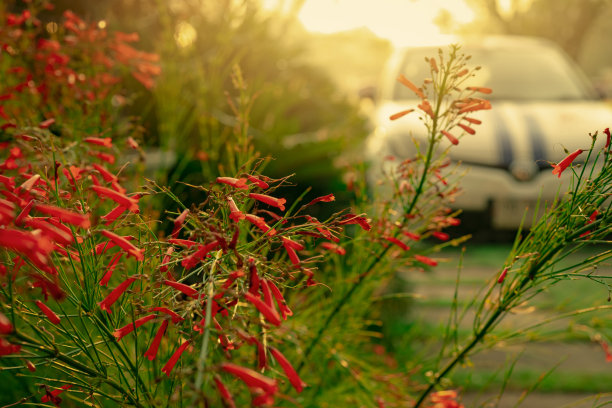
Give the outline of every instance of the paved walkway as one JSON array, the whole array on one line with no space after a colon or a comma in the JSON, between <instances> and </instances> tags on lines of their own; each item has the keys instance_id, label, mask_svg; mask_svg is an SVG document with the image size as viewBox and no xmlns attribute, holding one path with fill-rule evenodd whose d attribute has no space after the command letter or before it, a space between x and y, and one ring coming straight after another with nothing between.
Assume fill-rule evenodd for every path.
<instances>
[{"instance_id":1,"label":"paved walkway","mask_svg":"<svg viewBox=\"0 0 612 408\"><path fill-rule=\"evenodd\" d=\"M501 370L498 377L502 377L510 361L520 355L515 367L513 376L523 376L523 383L528 382L529 375L537 377L547 372L557 365L552 374L554 381L545 392L537 390L526 397L519 406L524 408L571 407L578 408L612 406L612 363L606 363L605 354L600 345L591 341L562 339L564 341L524 342L519 344L501 343L489 350L482 351L471 359L472 368L462 371L461 378L475 377L492 373ZM448 319L449 305L453 297L457 263L455 258L427 273L407 272L401 275L418 297L412 309L411 316L419 321L435 326L444 326ZM465 302L476 296L483 284L495 274L498 267L492 267L490 258L483 265L466 255L458 301ZM549 307L540 307L536 298L533 303L537 308L525 307L522 314L509 315L498 327L502 330L510 330L527 327L552 317L556 312ZM464 393L464 402L467 407L496 406L496 390L494 386L482 393L477 392L468 387ZM511 384L499 402L499 407L513 407L520 399L523 389L515 389ZM567 332L568 325L572 324L571 320L564 319L545 326L548 331ZM468 313L459 328L470 330L474 313ZM580 389L586 385L591 388L588 393ZM597 399L598 393L609 393ZM475 382L480 384L486 381L481 378ZM610 379L609 387L604 381ZM608 311L607 316L611 315L612 311Z\"/></svg>"}]
</instances>

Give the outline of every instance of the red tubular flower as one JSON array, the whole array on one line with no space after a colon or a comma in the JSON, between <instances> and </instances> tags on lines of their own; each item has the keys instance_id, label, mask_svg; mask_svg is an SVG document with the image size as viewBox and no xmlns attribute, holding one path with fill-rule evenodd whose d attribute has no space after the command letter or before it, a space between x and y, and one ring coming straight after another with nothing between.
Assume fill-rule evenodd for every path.
<instances>
[{"instance_id":1,"label":"red tubular flower","mask_svg":"<svg viewBox=\"0 0 612 408\"><path fill-rule=\"evenodd\" d=\"M92 137L88 137L82 140L84 141L84 142L104 147L111 148L112 148L112 139L109 137L104 138Z\"/></svg>"},{"instance_id":2,"label":"red tubular flower","mask_svg":"<svg viewBox=\"0 0 612 408\"><path fill-rule=\"evenodd\" d=\"M465 117L461 119L464 120L472 124L474 124L478 125L482 123L482 121L477 119L468 117Z\"/></svg>"},{"instance_id":3,"label":"red tubular flower","mask_svg":"<svg viewBox=\"0 0 612 408\"><path fill-rule=\"evenodd\" d=\"M610 145L611 139L611 135L610 130L611 129L607 128L603 131L606 135L606 143L604 148L607 149Z\"/></svg>"},{"instance_id":4,"label":"red tubular flower","mask_svg":"<svg viewBox=\"0 0 612 408\"><path fill-rule=\"evenodd\" d=\"M88 154L96 157L103 161L104 161L110 164L114 164L116 159L114 158L116 157L110 154L100 152L90 151Z\"/></svg>"},{"instance_id":5,"label":"red tubular flower","mask_svg":"<svg viewBox=\"0 0 612 408\"><path fill-rule=\"evenodd\" d=\"M113 332L113 336L117 339L117 341L121 340L122 338L130 333L147 322L151 320L156 318L157 316L156 314L152 314L138 319L126 325L121 328L117 329Z\"/></svg>"},{"instance_id":6,"label":"red tubular flower","mask_svg":"<svg viewBox=\"0 0 612 408\"><path fill-rule=\"evenodd\" d=\"M62 400L58 398L58 394L59 395L65 391L68 390L74 386L71 384L67 384L62 386L58 389L56 389L50 392L46 390L46 395L45 395L41 398L41 402L44 403L48 402L52 402L57 406L59 406L60 401Z\"/></svg>"},{"instance_id":7,"label":"red tubular flower","mask_svg":"<svg viewBox=\"0 0 612 408\"><path fill-rule=\"evenodd\" d=\"M492 88L482 87L469 86L465 89L485 94L491 94L492 92Z\"/></svg>"},{"instance_id":8,"label":"red tubular flower","mask_svg":"<svg viewBox=\"0 0 612 408\"><path fill-rule=\"evenodd\" d=\"M276 326L280 326L281 322L281 318L275 308L269 306L263 301L258 297L249 292L245 293L245 298L256 307L258 311L262 314L267 321Z\"/></svg>"},{"instance_id":9,"label":"red tubular flower","mask_svg":"<svg viewBox=\"0 0 612 408\"><path fill-rule=\"evenodd\" d=\"M418 234L406 231L405 231L401 233L410 239L414 241L419 241L420 239L420 235Z\"/></svg>"},{"instance_id":10,"label":"red tubular flower","mask_svg":"<svg viewBox=\"0 0 612 408\"><path fill-rule=\"evenodd\" d=\"M139 145L132 137L128 137L126 141L127 145L131 148L135 150L139 149Z\"/></svg>"},{"instance_id":11,"label":"red tubular flower","mask_svg":"<svg viewBox=\"0 0 612 408\"><path fill-rule=\"evenodd\" d=\"M18 353L21 349L21 345L15 345L8 342L5 338L1 337L0 338L0 356L1 356Z\"/></svg>"},{"instance_id":12,"label":"red tubular flower","mask_svg":"<svg viewBox=\"0 0 612 408\"><path fill-rule=\"evenodd\" d=\"M272 355L281 366L293 387L295 388L298 393L301 393L303 389L306 385L301 379L291 364L286 358L279 350L275 348L270 346L269 349Z\"/></svg>"},{"instance_id":13,"label":"red tubular flower","mask_svg":"<svg viewBox=\"0 0 612 408\"><path fill-rule=\"evenodd\" d=\"M259 187L263 189L265 189L269 188L269 185L264 181L259 178L252 175L247 175L248 180L255 184Z\"/></svg>"},{"instance_id":14,"label":"red tubular flower","mask_svg":"<svg viewBox=\"0 0 612 408\"><path fill-rule=\"evenodd\" d=\"M442 232L438 231L434 231L430 234L432 234L432 236L442 241L446 241L450 238L449 234Z\"/></svg>"},{"instance_id":15,"label":"red tubular flower","mask_svg":"<svg viewBox=\"0 0 612 408\"><path fill-rule=\"evenodd\" d=\"M110 314L111 313L110 306L118 300L118 299L137 278L138 277L132 276L124 281L109 293L106 298L102 301L98 303L100 309L105 311Z\"/></svg>"},{"instance_id":16,"label":"red tubular flower","mask_svg":"<svg viewBox=\"0 0 612 408\"><path fill-rule=\"evenodd\" d=\"M435 115L432 108L430 103L426 100L423 100L417 107L423 111L427 114L428 114L432 119Z\"/></svg>"},{"instance_id":17,"label":"red tubular flower","mask_svg":"<svg viewBox=\"0 0 612 408\"><path fill-rule=\"evenodd\" d=\"M185 284L173 281L167 280L163 280L163 284L170 286L178 290L184 294L193 298L197 299L200 295L200 293L192 287Z\"/></svg>"},{"instance_id":18,"label":"red tubular flower","mask_svg":"<svg viewBox=\"0 0 612 408\"><path fill-rule=\"evenodd\" d=\"M598 210L594 210L585 224L586 225L588 225L594 222L599 214ZM590 230L581 234L580 237L583 237L588 235L592 232Z\"/></svg>"},{"instance_id":19,"label":"red tubular flower","mask_svg":"<svg viewBox=\"0 0 612 408\"><path fill-rule=\"evenodd\" d=\"M262 291L264 297L264 301L269 307L274 308L274 301L273 301L271 292L270 287L267 280L265 279L261 279L260 282L261 291Z\"/></svg>"},{"instance_id":20,"label":"red tubular flower","mask_svg":"<svg viewBox=\"0 0 612 408\"><path fill-rule=\"evenodd\" d=\"M155 360L163 335L164 335L168 325L168 320L163 320L150 346L144 355L147 358L151 361Z\"/></svg>"},{"instance_id":21,"label":"red tubular flower","mask_svg":"<svg viewBox=\"0 0 612 408\"><path fill-rule=\"evenodd\" d=\"M262 390L267 394L274 395L278 390L278 386L276 380L271 379L251 369L231 363L223 362L219 366L222 370L242 380L250 389L254 389L258 388Z\"/></svg>"},{"instance_id":22,"label":"red tubular flower","mask_svg":"<svg viewBox=\"0 0 612 408\"><path fill-rule=\"evenodd\" d=\"M117 182L117 177L111 173L104 167L95 163L91 165L93 166L95 170L97 170L105 181L110 183L115 182Z\"/></svg>"},{"instance_id":23,"label":"red tubular flower","mask_svg":"<svg viewBox=\"0 0 612 408\"><path fill-rule=\"evenodd\" d=\"M184 318L179 315L175 312L165 307L154 307L149 311L156 311L161 312L170 316L173 323L176 324L184 320Z\"/></svg>"},{"instance_id":24,"label":"red tubular flower","mask_svg":"<svg viewBox=\"0 0 612 408\"><path fill-rule=\"evenodd\" d=\"M266 349L264 345L254 337L253 338L257 348L258 364L258 369L261 370L267 367L267 358Z\"/></svg>"},{"instance_id":25,"label":"red tubular flower","mask_svg":"<svg viewBox=\"0 0 612 408\"><path fill-rule=\"evenodd\" d=\"M502 284L505 279L506 276L509 269L509 267L505 267L500 274L499 277L497 281L497 283Z\"/></svg>"},{"instance_id":26,"label":"red tubular flower","mask_svg":"<svg viewBox=\"0 0 612 408\"><path fill-rule=\"evenodd\" d=\"M410 247L398 239L394 237L389 236L385 236L384 239L398 246L403 250L406 251L410 249Z\"/></svg>"},{"instance_id":27,"label":"red tubular flower","mask_svg":"<svg viewBox=\"0 0 612 408\"><path fill-rule=\"evenodd\" d=\"M317 219L310 216L306 215L306 218L308 222L315 226L315 227L320 234L327 239L333 239L333 238L331 234ZM308 234L307 230L300 233ZM316 236L318 235L313 235Z\"/></svg>"},{"instance_id":28,"label":"red tubular flower","mask_svg":"<svg viewBox=\"0 0 612 408\"><path fill-rule=\"evenodd\" d=\"M246 184L246 178L242 178L238 179L230 177L217 177L216 182L219 183L226 184L239 189L248 189L248 187Z\"/></svg>"},{"instance_id":29,"label":"red tubular flower","mask_svg":"<svg viewBox=\"0 0 612 408\"><path fill-rule=\"evenodd\" d=\"M71 244L74 240L72 235L69 231L68 233L64 230L57 228L43 218L37 218L27 217L24 221L25 225L33 229L37 229L41 230L43 234L50 238L52 241L56 242L61 245L67 245Z\"/></svg>"},{"instance_id":30,"label":"red tubular flower","mask_svg":"<svg viewBox=\"0 0 612 408\"><path fill-rule=\"evenodd\" d=\"M256 226L260 229L266 234L272 236L276 234L276 229L272 228L266 224L264 219L260 217L250 214L246 214L244 218Z\"/></svg>"},{"instance_id":31,"label":"red tubular flower","mask_svg":"<svg viewBox=\"0 0 612 408\"><path fill-rule=\"evenodd\" d=\"M168 272L168 279L170 280L174 280L170 273L168 271L168 267L171 261L171 256L174 251L174 247L170 246L169 246L165 254L161 264L160 267L160 272L164 273Z\"/></svg>"},{"instance_id":32,"label":"red tubular flower","mask_svg":"<svg viewBox=\"0 0 612 408\"><path fill-rule=\"evenodd\" d=\"M166 241L169 243L175 245L182 246L187 248L191 248L193 246L198 244L198 242L190 240L174 238L171 238Z\"/></svg>"},{"instance_id":33,"label":"red tubular flower","mask_svg":"<svg viewBox=\"0 0 612 408\"><path fill-rule=\"evenodd\" d=\"M226 408L234 408L236 407L232 397L230 393L219 377L216 374L213 378L217 388Z\"/></svg>"},{"instance_id":34,"label":"red tubular flower","mask_svg":"<svg viewBox=\"0 0 612 408\"><path fill-rule=\"evenodd\" d=\"M466 125L459 123L460 124L456 124L460 127L466 132L470 134L470 135L474 135L475 134L475 130L472 128Z\"/></svg>"},{"instance_id":35,"label":"red tubular flower","mask_svg":"<svg viewBox=\"0 0 612 408\"><path fill-rule=\"evenodd\" d=\"M128 208L121 206L123 205L118 205L108 213L100 217L104 220L104 225L108 225L113 222L124 213L127 209Z\"/></svg>"},{"instance_id":36,"label":"red tubular flower","mask_svg":"<svg viewBox=\"0 0 612 408\"><path fill-rule=\"evenodd\" d=\"M303 250L304 246L290 239L285 237L281 237L282 242L285 249L293 265L298 266L300 262L299 258L295 250Z\"/></svg>"},{"instance_id":37,"label":"red tubular flower","mask_svg":"<svg viewBox=\"0 0 612 408\"><path fill-rule=\"evenodd\" d=\"M161 371L163 372L169 377L172 370L178 361L178 360L187 347L190 345L190 341L185 341L174 353L168 361L164 366Z\"/></svg>"},{"instance_id":38,"label":"red tubular flower","mask_svg":"<svg viewBox=\"0 0 612 408\"><path fill-rule=\"evenodd\" d=\"M276 285L272 281L268 281L268 285L276 302L280 309L283 320L287 320L287 316L293 315L292 310L288 306L282 294Z\"/></svg>"},{"instance_id":39,"label":"red tubular flower","mask_svg":"<svg viewBox=\"0 0 612 408\"><path fill-rule=\"evenodd\" d=\"M234 271L229 274L227 279L224 283L222 289L224 291L228 289L235 281L237 279L245 275L244 271L241 269L237 269L239 270ZM221 293L216 295L217 298L217 296L221 297L222 295L222 291Z\"/></svg>"},{"instance_id":40,"label":"red tubular flower","mask_svg":"<svg viewBox=\"0 0 612 408\"><path fill-rule=\"evenodd\" d=\"M356 224L360 225L360 227L366 231L370 231L371 230L371 226L368 221L365 217L358 216L354 214L346 214L343 220L341 220L338 224L342 225L351 224Z\"/></svg>"},{"instance_id":41,"label":"red tubular flower","mask_svg":"<svg viewBox=\"0 0 612 408\"><path fill-rule=\"evenodd\" d=\"M440 132L454 145L458 145L459 141L456 137L447 131L443 130Z\"/></svg>"},{"instance_id":42,"label":"red tubular flower","mask_svg":"<svg viewBox=\"0 0 612 408\"><path fill-rule=\"evenodd\" d=\"M8 189L13 190L15 186L15 177L9 177L2 175L0 175L0 183L4 184L4 186Z\"/></svg>"},{"instance_id":43,"label":"red tubular flower","mask_svg":"<svg viewBox=\"0 0 612 408\"><path fill-rule=\"evenodd\" d=\"M91 189L95 191L100 197L109 199L126 208L134 213L139 213L138 200L132 197L129 197L112 189L101 186L92 185Z\"/></svg>"},{"instance_id":44,"label":"red tubular flower","mask_svg":"<svg viewBox=\"0 0 612 408\"><path fill-rule=\"evenodd\" d=\"M286 210L284 204L286 203L286 199L282 198L278 198L262 194L254 193L249 193L249 197L269 205L278 208L282 211Z\"/></svg>"},{"instance_id":45,"label":"red tubular flower","mask_svg":"<svg viewBox=\"0 0 612 408\"><path fill-rule=\"evenodd\" d=\"M61 208L49 205L41 204L36 203L34 207L37 211L57 218L62 222L81 228L86 229L90 228L91 225L89 217L89 214L80 214Z\"/></svg>"},{"instance_id":46,"label":"red tubular flower","mask_svg":"<svg viewBox=\"0 0 612 408\"><path fill-rule=\"evenodd\" d=\"M336 244L328 242L323 242L322 244L321 242L321 247L327 250L335 253L339 255L344 255L346 254L346 250L340 246Z\"/></svg>"},{"instance_id":47,"label":"red tubular flower","mask_svg":"<svg viewBox=\"0 0 612 408\"><path fill-rule=\"evenodd\" d=\"M133 257L139 261L144 261L144 249L139 249L130 243L125 237L121 236L109 231L105 230L99 230L100 233L111 240L115 244L124 250L128 255Z\"/></svg>"},{"instance_id":48,"label":"red tubular flower","mask_svg":"<svg viewBox=\"0 0 612 408\"><path fill-rule=\"evenodd\" d=\"M16 251L27 257L37 264L46 264L46 260L49 254L53 249L53 245L49 238L37 236L32 233L18 230L4 228L0 230L0 247L4 247Z\"/></svg>"},{"instance_id":49,"label":"red tubular flower","mask_svg":"<svg viewBox=\"0 0 612 408\"><path fill-rule=\"evenodd\" d=\"M46 316L49 320L49 321L55 325L61 324L60 323L60 319L48 306L41 302L41 301L38 300L35 302L38 307Z\"/></svg>"},{"instance_id":50,"label":"red tubular flower","mask_svg":"<svg viewBox=\"0 0 612 408\"><path fill-rule=\"evenodd\" d=\"M117 252L119 253L115 254L109 263L107 269L107 271L99 283L102 286L107 286L108 283L119 260L122 257L123 253L121 252Z\"/></svg>"},{"instance_id":51,"label":"red tubular flower","mask_svg":"<svg viewBox=\"0 0 612 408\"><path fill-rule=\"evenodd\" d=\"M230 211L230 219L234 220L236 222L245 218L245 214L240 211L234 201L232 197L228 197L227 200L229 205Z\"/></svg>"},{"instance_id":52,"label":"red tubular flower","mask_svg":"<svg viewBox=\"0 0 612 408\"><path fill-rule=\"evenodd\" d=\"M426 256L420 255L416 254L418 255L414 255L414 258L418 261L424 264L431 266L437 266L437 261L433 259Z\"/></svg>"},{"instance_id":53,"label":"red tubular flower","mask_svg":"<svg viewBox=\"0 0 612 408\"><path fill-rule=\"evenodd\" d=\"M46 301L49 294L57 301L61 300L65 298L65 294L59 285L59 281L56 275L49 278L40 274L32 274L31 277L34 281L32 284L33 288L39 287Z\"/></svg>"},{"instance_id":54,"label":"red tubular flower","mask_svg":"<svg viewBox=\"0 0 612 408\"><path fill-rule=\"evenodd\" d=\"M606 358L606 362L612 362L612 354L610 351L609 345L604 341L601 341L600 344L602 348L604 351Z\"/></svg>"},{"instance_id":55,"label":"red tubular flower","mask_svg":"<svg viewBox=\"0 0 612 408\"><path fill-rule=\"evenodd\" d=\"M460 114L477 111L482 110L488 110L492 108L491 103L487 100L476 98L471 98L464 103L459 105L460 109L458 112Z\"/></svg>"},{"instance_id":56,"label":"red tubular flower","mask_svg":"<svg viewBox=\"0 0 612 408\"><path fill-rule=\"evenodd\" d=\"M425 99L425 96L421 89L419 88L415 85L402 74L400 74L397 79L397 80L416 94L419 98L424 99Z\"/></svg>"},{"instance_id":57,"label":"red tubular flower","mask_svg":"<svg viewBox=\"0 0 612 408\"><path fill-rule=\"evenodd\" d=\"M248 258L249 274L249 292L257 296L259 292L260 282L259 277L255 263L254 258Z\"/></svg>"},{"instance_id":58,"label":"red tubular flower","mask_svg":"<svg viewBox=\"0 0 612 408\"><path fill-rule=\"evenodd\" d=\"M305 206L309 206L319 202L331 202L335 201L335 197L333 194L329 194L327 195L318 197L314 199Z\"/></svg>"},{"instance_id":59,"label":"red tubular flower","mask_svg":"<svg viewBox=\"0 0 612 408\"><path fill-rule=\"evenodd\" d=\"M554 168L552 172L554 174L558 175L558 179L559 178L561 177L561 173L575 160L577 156L581 154L584 151L581 149L577 149L576 151L570 154L560 162L553 166Z\"/></svg>"},{"instance_id":60,"label":"red tubular flower","mask_svg":"<svg viewBox=\"0 0 612 408\"><path fill-rule=\"evenodd\" d=\"M189 209L185 209L174 221L174 225L173 230L171 234L172 238L177 236L185 221L187 216L189 213Z\"/></svg>"},{"instance_id":61,"label":"red tubular flower","mask_svg":"<svg viewBox=\"0 0 612 408\"><path fill-rule=\"evenodd\" d=\"M220 245L220 241L215 241L199 247L193 254L186 257L181 261L181 265L187 270L191 269L197 265L211 250Z\"/></svg>"},{"instance_id":62,"label":"red tubular flower","mask_svg":"<svg viewBox=\"0 0 612 408\"><path fill-rule=\"evenodd\" d=\"M55 119L54 118L50 118L39 123L38 127L41 129L46 129L50 127L51 125L55 123Z\"/></svg>"},{"instance_id":63,"label":"red tubular flower","mask_svg":"<svg viewBox=\"0 0 612 408\"><path fill-rule=\"evenodd\" d=\"M389 119L392 120L396 120L414 111L414 109L408 109L396 113L392 115L390 115Z\"/></svg>"},{"instance_id":64,"label":"red tubular flower","mask_svg":"<svg viewBox=\"0 0 612 408\"><path fill-rule=\"evenodd\" d=\"M11 323L7 317L4 314L0 313L0 334L8 334L12 332L13 331L13 327Z\"/></svg>"}]
</instances>

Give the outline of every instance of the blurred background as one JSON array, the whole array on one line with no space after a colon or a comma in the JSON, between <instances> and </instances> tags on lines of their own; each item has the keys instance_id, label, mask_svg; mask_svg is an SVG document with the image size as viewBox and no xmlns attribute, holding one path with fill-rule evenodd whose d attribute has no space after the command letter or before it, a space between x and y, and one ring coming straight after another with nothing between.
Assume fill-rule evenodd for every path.
<instances>
[{"instance_id":1,"label":"blurred background","mask_svg":"<svg viewBox=\"0 0 612 408\"><path fill-rule=\"evenodd\" d=\"M337 192L337 208L344 208L352 196L343 188L350 181L344 172L351 156L370 131L369 117L376 88L384 66L395 47L441 43L447 36L461 34L519 34L545 37L557 43L580 65L602 93L612 92L612 34L609 22L612 17L612 2L608 0L276 0L105 0L96 2L60 0L45 17L51 29L66 8L116 30L141 33L139 47L161 54L163 73L157 89L145 91L134 81L133 86L140 96L129 105L128 114L144 116L146 132L143 143L167 153L161 156L150 155L151 166L169 167L168 181L181 180L196 184L229 170L225 161L227 145L243 111L243 121L248 119L249 134L262 157L273 156L264 173L274 177L295 173L295 196L311 185L311 196ZM228 105L228 96L238 101L241 106ZM242 85L235 84L238 73L243 79Z\"/></svg>"},{"instance_id":2,"label":"blurred background","mask_svg":"<svg viewBox=\"0 0 612 408\"><path fill-rule=\"evenodd\" d=\"M56 8L45 15L49 28L68 9L115 30L140 33L139 47L161 54L162 76L157 87L149 92L132 79L133 89L139 96L129 104L125 114L143 117L146 132L140 142L156 151L148 155L148 166L157 170L184 200L198 202L203 198L173 182L180 180L192 184L201 184L220 174L235 174L235 164L229 163L228 149L239 127L245 127L261 157L272 157L262 172L274 178L293 174L293 186L282 192L289 198L298 196L308 187L313 186L306 199L334 192L338 201L323 216L350 205L352 194L346 187L355 176L352 167L363 151L362 143L371 131L374 101L385 65L396 47L440 44L457 35L512 34L546 37L556 43L579 63L601 94L612 92L612 35L609 22L612 17L612 2L608 0L179 0L118 0L86 1L60 0L55 2Z\"/></svg>"}]
</instances>

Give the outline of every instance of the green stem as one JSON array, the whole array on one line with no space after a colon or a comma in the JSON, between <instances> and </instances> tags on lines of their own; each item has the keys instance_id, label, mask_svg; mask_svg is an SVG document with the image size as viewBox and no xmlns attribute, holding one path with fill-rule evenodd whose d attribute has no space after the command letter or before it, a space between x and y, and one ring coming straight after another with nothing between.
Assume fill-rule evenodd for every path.
<instances>
[{"instance_id":1,"label":"green stem","mask_svg":"<svg viewBox=\"0 0 612 408\"><path fill-rule=\"evenodd\" d=\"M447 364L440 372L436 374L434 379L422 393L413 408L419 408L429 394L454 367L458 363L462 361L469 353L482 339L487 333L489 329L503 313L504 309L500 307L496 311L487 321L483 327L478 332L468 344L457 356L447 363Z\"/></svg>"},{"instance_id":2,"label":"green stem","mask_svg":"<svg viewBox=\"0 0 612 408\"><path fill-rule=\"evenodd\" d=\"M197 372L195 382L195 390L196 392L192 400L191 404L194 405L198 396L198 391L202 388L204 372L209 343L210 341L210 328L212 317L212 307L214 292L214 275L217 264L222 254L222 250L217 251L215 259L210 269L209 280L207 287L207 298L205 314L205 319L204 336L197 365Z\"/></svg>"},{"instance_id":3,"label":"green stem","mask_svg":"<svg viewBox=\"0 0 612 408\"><path fill-rule=\"evenodd\" d=\"M323 324L319 329L303 355L297 370L298 374L304 366L307 359L310 355L335 317L342 309L365 280L368 275L374 270L374 268L384 256L390 247L388 246L383 248L379 254L375 255L367 266L362 274L358 275L358 279L349 290L338 302ZM426 178L427 178L432 159L435 146L435 139L437 131L437 119L442 102L442 95L445 90L448 74L446 74L443 79L437 99L435 113L433 120L432 129L422 175L415 193L414 197L406 211L406 214L410 214L414 209L422 193ZM393 233L395 237L400 231L396 229Z\"/></svg>"},{"instance_id":4,"label":"green stem","mask_svg":"<svg viewBox=\"0 0 612 408\"><path fill-rule=\"evenodd\" d=\"M134 398L129 391L125 389L119 384L112 379L82 363L60 352L56 349L48 348L42 345L35 340L22 333L16 332L12 335L24 342L30 343L28 345L49 356L62 362L67 364L71 367L93 378L96 378L109 385L128 398L133 405L140 408L146 408Z\"/></svg>"}]
</instances>

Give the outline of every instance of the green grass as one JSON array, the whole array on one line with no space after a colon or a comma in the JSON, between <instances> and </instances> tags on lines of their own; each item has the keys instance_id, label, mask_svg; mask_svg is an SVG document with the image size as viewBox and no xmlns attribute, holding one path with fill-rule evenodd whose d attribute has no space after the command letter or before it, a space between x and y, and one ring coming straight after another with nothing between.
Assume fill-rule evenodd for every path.
<instances>
[{"instance_id":1,"label":"green grass","mask_svg":"<svg viewBox=\"0 0 612 408\"><path fill-rule=\"evenodd\" d=\"M588 393L598 393L609 392L612 381L612 373L588 373L553 371L542 380L536 390L542 392L558 392L569 393L573 392ZM459 368L452 376L452 380L455 385L459 385L466 391L498 391L503 382L503 374L492 370L480 370L472 368ZM521 390L528 389L540 381L541 377L547 373L543 370L523 369L515 369L508 382L507 390Z\"/></svg>"}]
</instances>

